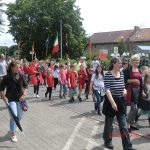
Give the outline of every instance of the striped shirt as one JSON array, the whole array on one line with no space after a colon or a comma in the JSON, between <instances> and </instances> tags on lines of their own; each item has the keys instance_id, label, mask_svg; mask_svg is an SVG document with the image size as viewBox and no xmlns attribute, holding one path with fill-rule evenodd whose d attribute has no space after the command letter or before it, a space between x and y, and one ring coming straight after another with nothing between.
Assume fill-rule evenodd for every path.
<instances>
[{"instance_id":1,"label":"striped shirt","mask_svg":"<svg viewBox=\"0 0 150 150\"><path fill-rule=\"evenodd\" d=\"M124 76L122 72L120 78L115 78L110 71L106 73L104 77L104 82L106 91L109 90L110 90L111 94L114 96L122 96L123 92L125 88L124 80Z\"/></svg>"}]
</instances>

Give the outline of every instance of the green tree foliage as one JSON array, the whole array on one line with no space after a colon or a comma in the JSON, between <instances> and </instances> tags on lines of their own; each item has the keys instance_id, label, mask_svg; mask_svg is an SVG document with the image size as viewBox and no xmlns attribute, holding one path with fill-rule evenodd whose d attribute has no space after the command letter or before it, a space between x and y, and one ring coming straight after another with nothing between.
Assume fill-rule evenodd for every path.
<instances>
[{"instance_id":1,"label":"green tree foliage","mask_svg":"<svg viewBox=\"0 0 150 150\"><path fill-rule=\"evenodd\" d=\"M56 34L56 33L60 31L60 20L62 20L63 24L63 55L65 56L66 53L70 55L68 56L72 58L79 56L81 54L85 47L85 32L82 26L82 19L80 16L80 9L75 4L76 0L21 0L16 0L16 3L12 4L8 4L7 15L8 15L8 19L10 22L10 28L9 32L13 35L16 42L18 42L21 36L21 41L22 55L28 57L31 50L33 41L34 41L34 48L39 59L40 58L45 58L46 49L45 46L45 42L49 34L49 54L51 54L51 52ZM59 42L60 40L60 32L59 34ZM57 53L55 57L59 57Z\"/></svg>"},{"instance_id":2,"label":"green tree foliage","mask_svg":"<svg viewBox=\"0 0 150 150\"><path fill-rule=\"evenodd\" d=\"M122 39L118 44L118 51L121 56L124 52L127 52L127 46L126 42Z\"/></svg>"},{"instance_id":3,"label":"green tree foliage","mask_svg":"<svg viewBox=\"0 0 150 150\"><path fill-rule=\"evenodd\" d=\"M17 45L13 45L9 47L5 46L0 46L0 54L6 54L8 56L14 56L14 53L17 49Z\"/></svg>"},{"instance_id":4,"label":"green tree foliage","mask_svg":"<svg viewBox=\"0 0 150 150\"><path fill-rule=\"evenodd\" d=\"M0 0L0 32L4 31L3 30L2 26L4 21L2 17L2 15L4 12L3 8L4 4L3 2L2 4L2 0Z\"/></svg>"}]
</instances>

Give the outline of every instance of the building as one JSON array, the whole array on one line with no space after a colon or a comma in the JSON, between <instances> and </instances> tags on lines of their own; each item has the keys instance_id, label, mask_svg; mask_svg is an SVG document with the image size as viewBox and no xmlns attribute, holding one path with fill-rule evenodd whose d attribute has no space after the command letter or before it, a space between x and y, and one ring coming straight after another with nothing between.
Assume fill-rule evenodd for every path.
<instances>
[{"instance_id":1,"label":"building","mask_svg":"<svg viewBox=\"0 0 150 150\"><path fill-rule=\"evenodd\" d=\"M135 51L139 52L139 46L150 46L150 28L143 28L141 29L137 26L135 26L134 29L130 30L124 30L118 31L106 32L94 33L90 38L90 40L92 52L103 52L107 54L108 53L113 53L114 51L114 47L118 47L118 43L122 40L126 43L127 49L130 51ZM88 53L88 47L85 53Z\"/></svg>"}]
</instances>

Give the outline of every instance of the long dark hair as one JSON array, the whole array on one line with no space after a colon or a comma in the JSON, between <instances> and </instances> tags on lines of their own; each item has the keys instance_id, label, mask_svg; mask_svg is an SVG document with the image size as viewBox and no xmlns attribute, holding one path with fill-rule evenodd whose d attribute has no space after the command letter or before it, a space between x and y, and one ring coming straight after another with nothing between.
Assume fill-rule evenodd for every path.
<instances>
[{"instance_id":1,"label":"long dark hair","mask_svg":"<svg viewBox=\"0 0 150 150\"><path fill-rule=\"evenodd\" d=\"M110 62L109 71L113 70L113 64L114 64L120 61L121 59L117 57L113 57Z\"/></svg>"},{"instance_id":2,"label":"long dark hair","mask_svg":"<svg viewBox=\"0 0 150 150\"><path fill-rule=\"evenodd\" d=\"M8 66L7 72L8 74L12 74L12 68L16 66L17 65L16 61L12 61Z\"/></svg>"},{"instance_id":3,"label":"long dark hair","mask_svg":"<svg viewBox=\"0 0 150 150\"><path fill-rule=\"evenodd\" d=\"M100 65L99 65L96 67L95 74L96 75L95 78L98 79L99 71L98 73L98 68L101 67L102 71L101 72L102 76L104 76L103 69L104 68Z\"/></svg>"}]
</instances>

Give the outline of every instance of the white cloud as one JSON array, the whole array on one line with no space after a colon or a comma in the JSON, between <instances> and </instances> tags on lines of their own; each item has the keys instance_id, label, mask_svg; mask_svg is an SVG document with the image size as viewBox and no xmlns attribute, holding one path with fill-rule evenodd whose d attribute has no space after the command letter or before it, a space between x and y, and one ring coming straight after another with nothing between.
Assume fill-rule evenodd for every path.
<instances>
[{"instance_id":1,"label":"white cloud","mask_svg":"<svg viewBox=\"0 0 150 150\"><path fill-rule=\"evenodd\" d=\"M83 24L88 34L89 33L116 30L131 29L136 25L140 26L141 27L150 27L150 21L149 17L150 11L149 7L150 5L150 1L148 0L77 0L77 6L78 4L81 8L81 14L84 19Z\"/></svg>"},{"instance_id":2,"label":"white cloud","mask_svg":"<svg viewBox=\"0 0 150 150\"><path fill-rule=\"evenodd\" d=\"M13 37L11 34L7 33L9 29L8 24L9 26L9 23L7 19L7 16L4 14L2 15L5 22L4 23L5 26L2 28L4 28L3 32L5 33L0 33L0 45L3 46L7 46L5 45L10 46L16 44L15 42L14 44ZM15 2L15 0L3 0L1 1L7 4L11 2L13 2L11 3ZM3 8L6 9L6 7Z\"/></svg>"}]
</instances>

